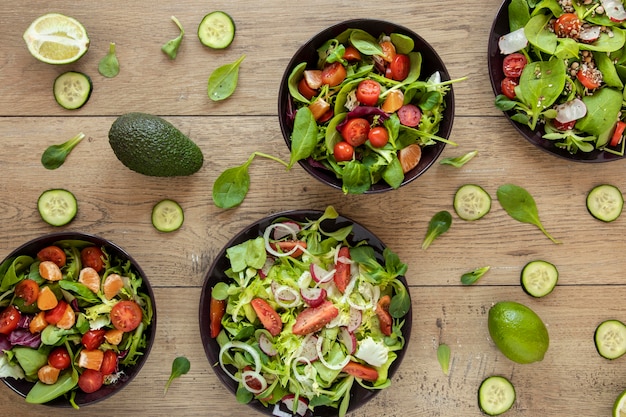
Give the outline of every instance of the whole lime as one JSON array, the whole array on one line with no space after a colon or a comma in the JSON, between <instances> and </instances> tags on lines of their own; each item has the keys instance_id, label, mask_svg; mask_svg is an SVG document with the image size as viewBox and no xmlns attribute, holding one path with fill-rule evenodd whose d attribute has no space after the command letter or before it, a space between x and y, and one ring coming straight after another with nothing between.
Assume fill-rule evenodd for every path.
<instances>
[{"instance_id":1,"label":"whole lime","mask_svg":"<svg viewBox=\"0 0 626 417\"><path fill-rule=\"evenodd\" d=\"M549 346L549 336L546 326L538 315L527 306L513 301L497 302L489 311L488 324L490 336L498 348L506 357L515 362L523 364L535 362L542 360Z\"/></svg>"}]
</instances>

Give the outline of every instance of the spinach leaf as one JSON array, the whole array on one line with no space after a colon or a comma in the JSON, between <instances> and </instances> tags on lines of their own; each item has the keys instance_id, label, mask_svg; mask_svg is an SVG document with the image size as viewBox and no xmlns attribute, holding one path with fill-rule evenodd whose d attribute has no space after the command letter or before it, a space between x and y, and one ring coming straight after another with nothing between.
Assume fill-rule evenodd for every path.
<instances>
[{"instance_id":1,"label":"spinach leaf","mask_svg":"<svg viewBox=\"0 0 626 417\"><path fill-rule=\"evenodd\" d=\"M465 273L461 276L461 283L464 285L471 285L478 281L483 275L489 271L490 266L484 266L486 267L481 267L469 272Z\"/></svg>"},{"instance_id":2,"label":"spinach leaf","mask_svg":"<svg viewBox=\"0 0 626 417\"><path fill-rule=\"evenodd\" d=\"M232 95L237 87L239 70L241 64L245 57L243 54L239 59L232 63L224 65L213 71L209 78L208 85L208 95L211 100L216 101L224 100Z\"/></svg>"},{"instance_id":3,"label":"spinach leaf","mask_svg":"<svg viewBox=\"0 0 626 417\"><path fill-rule=\"evenodd\" d=\"M78 383L79 376L75 368L72 367L71 369L62 373L54 384L48 385L41 383L43 382L38 381L29 392L25 399L27 403L36 404L41 404L46 403L72 390Z\"/></svg>"},{"instance_id":4,"label":"spinach leaf","mask_svg":"<svg viewBox=\"0 0 626 417\"><path fill-rule=\"evenodd\" d=\"M250 158L247 162L240 166L228 168L223 172L219 176L214 183L213 188L212 195L214 203L217 207L226 209L235 207L241 204L248 192L250 184L249 166L252 160Z\"/></svg>"},{"instance_id":5,"label":"spinach leaf","mask_svg":"<svg viewBox=\"0 0 626 417\"><path fill-rule=\"evenodd\" d=\"M176 57L181 44L185 33L183 28L180 22L175 16L171 16L172 21L174 22L179 29L179 35L175 38L170 40L163 45L160 49L173 61Z\"/></svg>"},{"instance_id":6,"label":"spinach leaf","mask_svg":"<svg viewBox=\"0 0 626 417\"><path fill-rule=\"evenodd\" d=\"M6 272L2 278L0 286L0 292L4 292L10 289L22 279L24 273L28 272L29 266L35 261L32 257L25 255L20 255L19 257L13 258L6 268Z\"/></svg>"},{"instance_id":7,"label":"spinach leaf","mask_svg":"<svg viewBox=\"0 0 626 417\"><path fill-rule=\"evenodd\" d=\"M391 161L382 172L382 177L388 185L389 184L392 188L396 189L400 187L404 179L404 175L401 164L399 160L394 153Z\"/></svg>"},{"instance_id":8,"label":"spinach leaf","mask_svg":"<svg viewBox=\"0 0 626 417\"><path fill-rule=\"evenodd\" d=\"M524 28L524 32L527 38L529 43L544 52L553 55L556 49L558 39L556 34L552 32L547 28L552 15L547 15L539 14L532 17L531 18Z\"/></svg>"},{"instance_id":9,"label":"spinach leaf","mask_svg":"<svg viewBox=\"0 0 626 417\"><path fill-rule=\"evenodd\" d=\"M534 199L531 194L523 188L513 184L506 184L499 187L497 191L497 198L504 210L514 219L520 222L532 224L536 226L554 243L562 243L555 239L546 231L541 222L538 214L538 210Z\"/></svg>"},{"instance_id":10,"label":"spinach leaf","mask_svg":"<svg viewBox=\"0 0 626 417\"><path fill-rule=\"evenodd\" d=\"M613 87L618 89L621 91L624 87L624 85L618 74L616 67L610 57L606 53L600 52L594 52L593 54L597 67L602 74L602 79L609 87Z\"/></svg>"},{"instance_id":11,"label":"spinach leaf","mask_svg":"<svg viewBox=\"0 0 626 417\"><path fill-rule=\"evenodd\" d=\"M294 126L292 134L291 153L289 164L287 168L290 169L297 161L308 158L313 152L317 144L317 137L319 129L316 121L312 113L308 107L302 107L297 111L294 122Z\"/></svg>"},{"instance_id":12,"label":"spinach leaf","mask_svg":"<svg viewBox=\"0 0 626 417\"><path fill-rule=\"evenodd\" d=\"M512 0L508 7L509 21L509 27L511 32L523 28L527 24L530 19L530 10L526 0Z\"/></svg>"},{"instance_id":13,"label":"spinach leaf","mask_svg":"<svg viewBox=\"0 0 626 417\"><path fill-rule=\"evenodd\" d=\"M343 179L342 188L343 192L347 194L361 194L368 190L371 186L371 178L368 169L361 163L353 160L348 162L344 167L342 179Z\"/></svg>"},{"instance_id":14,"label":"spinach leaf","mask_svg":"<svg viewBox=\"0 0 626 417\"><path fill-rule=\"evenodd\" d=\"M447 157L440 160L440 165L450 165L459 168L463 166L477 155L479 151L475 150L466 153L466 154L455 157Z\"/></svg>"},{"instance_id":15,"label":"spinach leaf","mask_svg":"<svg viewBox=\"0 0 626 417\"><path fill-rule=\"evenodd\" d=\"M600 38L596 41L592 43L580 43L580 49L587 50L605 52L611 52L620 50L624 45L626 40L626 36L625 32L621 29L617 27L611 27L611 36L606 33L601 33Z\"/></svg>"},{"instance_id":16,"label":"spinach leaf","mask_svg":"<svg viewBox=\"0 0 626 417\"><path fill-rule=\"evenodd\" d=\"M190 362L187 358L183 356L178 356L180 357L175 358L173 362L170 376L165 386L164 390L164 394L166 394L173 380L183 375L188 373L190 369Z\"/></svg>"},{"instance_id":17,"label":"spinach leaf","mask_svg":"<svg viewBox=\"0 0 626 417\"><path fill-rule=\"evenodd\" d=\"M360 29L354 29L350 34L350 41L353 46L362 53L366 55L382 55L383 51L378 42L372 35Z\"/></svg>"},{"instance_id":18,"label":"spinach leaf","mask_svg":"<svg viewBox=\"0 0 626 417\"><path fill-rule=\"evenodd\" d=\"M111 42L109 46L109 51L105 57L101 59L99 63L98 70L102 76L109 78L112 78L118 75L120 71L120 67L119 62L116 55L116 44Z\"/></svg>"},{"instance_id":19,"label":"spinach leaf","mask_svg":"<svg viewBox=\"0 0 626 417\"><path fill-rule=\"evenodd\" d=\"M599 137L595 147L601 147L605 145L609 135L615 124L622 106L622 93L610 88L602 88L590 96L583 96L582 100L587 107L587 114L576 123L576 128L590 134Z\"/></svg>"},{"instance_id":20,"label":"spinach leaf","mask_svg":"<svg viewBox=\"0 0 626 417\"><path fill-rule=\"evenodd\" d=\"M390 36L391 41L396 48L396 53L407 54L412 51L413 51L414 47L414 42L412 38L403 34L397 33L391 33Z\"/></svg>"},{"instance_id":21,"label":"spinach leaf","mask_svg":"<svg viewBox=\"0 0 626 417\"><path fill-rule=\"evenodd\" d=\"M294 67L288 78L288 88L291 96L295 99L304 103L309 103L311 102L300 93L298 88L298 84L301 79L308 63L303 62Z\"/></svg>"},{"instance_id":22,"label":"spinach leaf","mask_svg":"<svg viewBox=\"0 0 626 417\"><path fill-rule=\"evenodd\" d=\"M449 212L444 210L437 213L433 216L429 222L427 232L423 241L422 245L422 249L426 250L435 239L444 233L450 228L452 221L452 217Z\"/></svg>"},{"instance_id":23,"label":"spinach leaf","mask_svg":"<svg viewBox=\"0 0 626 417\"><path fill-rule=\"evenodd\" d=\"M47 148L42 155L41 160L42 165L47 169L52 170L56 169L63 165L67 157L74 147L80 143L85 136L85 134L81 132L71 139L61 144L52 145Z\"/></svg>"},{"instance_id":24,"label":"spinach leaf","mask_svg":"<svg viewBox=\"0 0 626 417\"><path fill-rule=\"evenodd\" d=\"M529 127L534 130L540 115L545 111L550 108L559 97L564 87L566 79L566 67L562 59L553 58L548 61L528 63L522 73L519 84L515 89L517 95L521 102L526 106L528 114L530 118Z\"/></svg>"}]
</instances>

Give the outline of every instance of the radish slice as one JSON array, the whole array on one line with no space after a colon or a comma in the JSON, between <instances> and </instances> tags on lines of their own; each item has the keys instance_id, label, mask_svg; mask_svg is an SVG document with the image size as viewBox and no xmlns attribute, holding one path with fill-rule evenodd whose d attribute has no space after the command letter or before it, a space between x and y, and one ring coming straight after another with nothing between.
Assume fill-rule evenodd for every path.
<instances>
[{"instance_id":1,"label":"radish slice","mask_svg":"<svg viewBox=\"0 0 626 417\"><path fill-rule=\"evenodd\" d=\"M357 330L360 326L362 321L362 312L359 310L351 307L350 310L350 321L347 327L347 331L353 332Z\"/></svg>"},{"instance_id":2,"label":"radish slice","mask_svg":"<svg viewBox=\"0 0 626 417\"><path fill-rule=\"evenodd\" d=\"M298 351L297 356L307 361L312 362L318 360L318 354L316 348L318 337L312 334L308 334L302 342Z\"/></svg>"},{"instance_id":3,"label":"radish slice","mask_svg":"<svg viewBox=\"0 0 626 417\"><path fill-rule=\"evenodd\" d=\"M582 42L587 43L592 43L599 39L601 32L600 26L593 26L589 27L583 27L579 34L579 38Z\"/></svg>"},{"instance_id":4,"label":"radish slice","mask_svg":"<svg viewBox=\"0 0 626 417\"><path fill-rule=\"evenodd\" d=\"M250 392L254 394L259 394L264 391L267 387L267 382L265 378L259 373L251 370L246 371L242 372L242 382L245 388ZM260 383L260 387L255 389L252 385L253 380Z\"/></svg>"},{"instance_id":5,"label":"radish slice","mask_svg":"<svg viewBox=\"0 0 626 417\"><path fill-rule=\"evenodd\" d=\"M274 295L275 300L281 307L286 308L291 308L297 306L301 301L300 295L298 291L286 285L280 285L272 281L271 287Z\"/></svg>"},{"instance_id":6,"label":"radish slice","mask_svg":"<svg viewBox=\"0 0 626 417\"><path fill-rule=\"evenodd\" d=\"M292 413L283 411L280 408L280 403L276 403L274 406L274 408L272 411L272 415L276 417L293 417Z\"/></svg>"},{"instance_id":7,"label":"radish slice","mask_svg":"<svg viewBox=\"0 0 626 417\"><path fill-rule=\"evenodd\" d=\"M297 233L301 230L301 226L296 222L286 221L287 222L277 223L275 228L273 230L272 236L274 240L279 240L285 237L291 236L295 241L296 239Z\"/></svg>"},{"instance_id":8,"label":"radish slice","mask_svg":"<svg viewBox=\"0 0 626 417\"><path fill-rule=\"evenodd\" d=\"M323 283L328 282L334 278L335 269L328 271L313 262L309 267L311 276L315 282L319 283Z\"/></svg>"},{"instance_id":9,"label":"radish slice","mask_svg":"<svg viewBox=\"0 0 626 417\"><path fill-rule=\"evenodd\" d=\"M295 400L295 394L288 394L280 400L285 405L287 409L299 416L304 416L306 413L308 408L308 404L306 401L306 399L299 395L298 399L297 404L294 404Z\"/></svg>"},{"instance_id":10,"label":"radish slice","mask_svg":"<svg viewBox=\"0 0 626 417\"><path fill-rule=\"evenodd\" d=\"M501 53L507 55L518 51L526 47L528 43L528 40L525 35L523 27L500 37L498 44Z\"/></svg>"},{"instance_id":11,"label":"radish slice","mask_svg":"<svg viewBox=\"0 0 626 417\"><path fill-rule=\"evenodd\" d=\"M340 363L336 364L332 364L326 361L321 350L324 338L318 338L316 345L316 350L320 361L328 368L332 370L340 370L344 368L348 364L350 360L350 356L346 356Z\"/></svg>"},{"instance_id":12,"label":"radish slice","mask_svg":"<svg viewBox=\"0 0 626 417\"><path fill-rule=\"evenodd\" d=\"M567 123L576 120L580 119L586 115L587 111L586 106L582 100L576 98L572 100L562 104L556 106L557 113L556 120L561 123Z\"/></svg>"},{"instance_id":13,"label":"radish slice","mask_svg":"<svg viewBox=\"0 0 626 417\"><path fill-rule=\"evenodd\" d=\"M260 349L267 355L270 356L274 356L278 354L278 352L273 343L271 339L264 333L260 333L258 339Z\"/></svg>"},{"instance_id":14,"label":"radish slice","mask_svg":"<svg viewBox=\"0 0 626 417\"><path fill-rule=\"evenodd\" d=\"M322 304L322 302L326 299L327 291L323 288L318 287L316 288L301 288L300 292L301 296L305 303L312 307L316 307Z\"/></svg>"},{"instance_id":15,"label":"radish slice","mask_svg":"<svg viewBox=\"0 0 626 417\"><path fill-rule=\"evenodd\" d=\"M344 346L346 347L348 354L353 355L356 351L357 345L357 341L356 336L345 327L340 327L340 339Z\"/></svg>"},{"instance_id":16,"label":"radish slice","mask_svg":"<svg viewBox=\"0 0 626 417\"><path fill-rule=\"evenodd\" d=\"M268 275L269 271L274 264L275 262L273 258L269 257L267 257L264 265L258 272L261 279L265 279Z\"/></svg>"},{"instance_id":17,"label":"radish slice","mask_svg":"<svg viewBox=\"0 0 626 417\"><path fill-rule=\"evenodd\" d=\"M609 17L611 21L618 22L622 22L626 20L626 11L621 1L619 0L599 0L603 7L607 16Z\"/></svg>"}]
</instances>

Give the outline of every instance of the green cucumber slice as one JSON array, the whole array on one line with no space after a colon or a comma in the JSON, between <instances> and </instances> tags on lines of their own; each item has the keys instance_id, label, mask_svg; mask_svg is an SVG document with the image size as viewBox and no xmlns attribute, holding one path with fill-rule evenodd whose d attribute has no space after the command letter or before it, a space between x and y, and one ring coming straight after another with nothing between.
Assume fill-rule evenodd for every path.
<instances>
[{"instance_id":1,"label":"green cucumber slice","mask_svg":"<svg viewBox=\"0 0 626 417\"><path fill-rule=\"evenodd\" d=\"M588 193L586 201L587 208L590 214L597 219L606 222L611 222L617 219L621 214L624 203L624 199L620 190L615 186L607 184L602 184L595 187Z\"/></svg>"},{"instance_id":2,"label":"green cucumber slice","mask_svg":"<svg viewBox=\"0 0 626 417\"><path fill-rule=\"evenodd\" d=\"M455 211L460 218L467 221L472 221L480 219L490 211L492 201L490 195L480 186L473 184L467 184L460 187L455 194L453 203Z\"/></svg>"},{"instance_id":3,"label":"green cucumber slice","mask_svg":"<svg viewBox=\"0 0 626 417\"><path fill-rule=\"evenodd\" d=\"M51 189L43 192L40 196L37 203L39 213L42 219L47 223L53 226L62 226L72 221L76 215L77 211L77 201L75 197L70 191L63 189Z\"/></svg>"},{"instance_id":4,"label":"green cucumber slice","mask_svg":"<svg viewBox=\"0 0 626 417\"><path fill-rule=\"evenodd\" d=\"M626 353L626 325L618 320L612 319L604 321L597 326L594 336L595 344L598 353L605 358L611 360L619 358Z\"/></svg>"},{"instance_id":5,"label":"green cucumber slice","mask_svg":"<svg viewBox=\"0 0 626 417\"><path fill-rule=\"evenodd\" d=\"M511 382L503 376L489 376L480 384L478 396L480 409L486 414L492 416L496 416L502 414L510 409L514 403L516 398L515 390Z\"/></svg>"},{"instance_id":6,"label":"green cucumber slice","mask_svg":"<svg viewBox=\"0 0 626 417\"><path fill-rule=\"evenodd\" d=\"M74 71L69 71L59 75L55 80L53 88L54 96L58 104L64 108L70 110L78 109L84 105L88 100L92 91L92 83L90 77L83 73Z\"/></svg>"},{"instance_id":7,"label":"green cucumber slice","mask_svg":"<svg viewBox=\"0 0 626 417\"><path fill-rule=\"evenodd\" d=\"M556 266L549 262L541 260L535 260L526 264L522 270L521 275L521 285L525 292L530 295L537 298L546 296L554 289L557 283L559 274Z\"/></svg>"},{"instance_id":8,"label":"green cucumber slice","mask_svg":"<svg viewBox=\"0 0 626 417\"><path fill-rule=\"evenodd\" d=\"M229 46L232 42L235 36L235 31L236 29L234 21L227 13L220 11L215 11L205 15L198 27L198 36L201 43L206 46L215 49L223 49Z\"/></svg>"},{"instance_id":9,"label":"green cucumber slice","mask_svg":"<svg viewBox=\"0 0 626 417\"><path fill-rule=\"evenodd\" d=\"M152 213L152 224L159 232L171 232L179 229L182 225L184 221L184 214L181 206L176 201L168 199L164 199L156 204L153 208Z\"/></svg>"}]
</instances>

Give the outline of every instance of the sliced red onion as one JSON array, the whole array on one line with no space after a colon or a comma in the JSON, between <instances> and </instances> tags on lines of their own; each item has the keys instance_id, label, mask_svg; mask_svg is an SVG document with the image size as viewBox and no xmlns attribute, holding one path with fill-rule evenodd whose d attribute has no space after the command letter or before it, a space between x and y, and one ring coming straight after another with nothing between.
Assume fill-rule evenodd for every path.
<instances>
[{"instance_id":1,"label":"sliced red onion","mask_svg":"<svg viewBox=\"0 0 626 417\"><path fill-rule=\"evenodd\" d=\"M360 326L362 321L362 312L359 310L352 307L350 309L350 321L347 327L348 331L353 332L357 330Z\"/></svg>"},{"instance_id":2,"label":"sliced red onion","mask_svg":"<svg viewBox=\"0 0 626 417\"><path fill-rule=\"evenodd\" d=\"M273 230L272 236L274 240L279 240L285 237L291 236L294 241L297 237L297 233L301 231L301 227L298 223L291 221L286 221L281 223L276 223L276 227Z\"/></svg>"},{"instance_id":3,"label":"sliced red onion","mask_svg":"<svg viewBox=\"0 0 626 417\"><path fill-rule=\"evenodd\" d=\"M242 372L242 382L246 389L250 392L254 394L259 394L264 391L267 387L267 382L265 378L259 373L255 371L251 370L246 371ZM254 380L258 381L261 385L261 387L256 389L250 385L249 380Z\"/></svg>"},{"instance_id":4,"label":"sliced red onion","mask_svg":"<svg viewBox=\"0 0 626 417\"><path fill-rule=\"evenodd\" d=\"M626 11L621 1L622 0L599 0L603 7L607 16L609 17L611 21L618 22L622 22L626 20Z\"/></svg>"},{"instance_id":5,"label":"sliced red onion","mask_svg":"<svg viewBox=\"0 0 626 417\"><path fill-rule=\"evenodd\" d=\"M601 32L600 26L593 26L589 27L583 27L579 34L579 38L582 42L587 43L592 43L599 39Z\"/></svg>"},{"instance_id":6,"label":"sliced red onion","mask_svg":"<svg viewBox=\"0 0 626 417\"><path fill-rule=\"evenodd\" d=\"M297 415L303 417L306 413L308 408L308 404L306 401L306 399L301 396L298 397L297 406L294 404L295 398L295 394L288 394L280 400L286 407L289 410Z\"/></svg>"},{"instance_id":7,"label":"sliced red onion","mask_svg":"<svg viewBox=\"0 0 626 417\"><path fill-rule=\"evenodd\" d=\"M267 355L271 357L272 356L274 356L278 354L278 352L273 343L271 339L263 332L259 334L258 340L260 349Z\"/></svg>"},{"instance_id":8,"label":"sliced red onion","mask_svg":"<svg viewBox=\"0 0 626 417\"><path fill-rule=\"evenodd\" d=\"M305 303L312 307L316 307L322 304L325 299L327 295L327 291L324 288L318 287L313 288L307 287L305 288L301 288L300 292L301 296Z\"/></svg>"},{"instance_id":9,"label":"sliced red onion","mask_svg":"<svg viewBox=\"0 0 626 417\"><path fill-rule=\"evenodd\" d=\"M523 27L500 37L498 44L501 54L507 55L518 51L526 47L528 43L528 40L525 35Z\"/></svg>"},{"instance_id":10,"label":"sliced red onion","mask_svg":"<svg viewBox=\"0 0 626 417\"><path fill-rule=\"evenodd\" d=\"M349 331L347 327L341 327L339 336L342 343L346 348L348 354L353 355L356 351L357 345L357 341L356 337L353 333Z\"/></svg>"},{"instance_id":11,"label":"sliced red onion","mask_svg":"<svg viewBox=\"0 0 626 417\"><path fill-rule=\"evenodd\" d=\"M580 119L586 115L587 111L586 106L582 100L576 98L565 103L555 106L557 113L556 120L561 123L567 123L576 120Z\"/></svg>"},{"instance_id":12,"label":"sliced red onion","mask_svg":"<svg viewBox=\"0 0 626 417\"><path fill-rule=\"evenodd\" d=\"M318 283L323 283L331 281L334 277L335 269L331 271L326 270L320 266L314 263L310 264L310 274L314 281Z\"/></svg>"}]
</instances>

